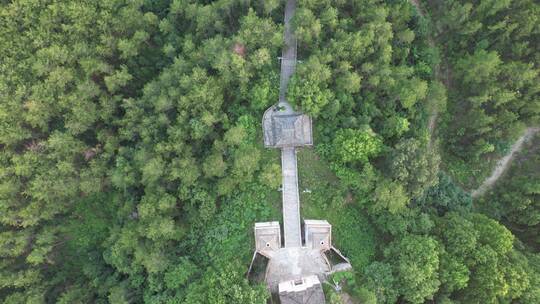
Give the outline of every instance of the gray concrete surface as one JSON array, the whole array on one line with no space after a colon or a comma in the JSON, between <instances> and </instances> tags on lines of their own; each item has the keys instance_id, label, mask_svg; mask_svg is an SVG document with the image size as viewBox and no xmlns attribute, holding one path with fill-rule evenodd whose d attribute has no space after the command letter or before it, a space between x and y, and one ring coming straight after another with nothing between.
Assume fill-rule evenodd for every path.
<instances>
[{"instance_id":1,"label":"gray concrete surface","mask_svg":"<svg viewBox=\"0 0 540 304\"><path fill-rule=\"evenodd\" d=\"M286 102L286 94L289 81L294 72L296 67L297 48L297 41L293 31L291 22L295 13L296 5L296 0L288 0L286 4L285 11L284 26L285 24L284 41L284 48L282 52L280 84L280 105L290 109L290 105Z\"/></svg>"},{"instance_id":2,"label":"gray concrete surface","mask_svg":"<svg viewBox=\"0 0 540 304\"><path fill-rule=\"evenodd\" d=\"M297 164L296 153L295 148L282 148L282 167L283 189L282 193L283 203L283 221L284 231L285 247L301 247L302 245L301 239L300 216L300 207L298 187Z\"/></svg>"},{"instance_id":3,"label":"gray concrete surface","mask_svg":"<svg viewBox=\"0 0 540 304\"><path fill-rule=\"evenodd\" d=\"M283 148L282 151L283 203L283 219L285 247L301 247L300 209L299 202L298 184L296 152L294 147L290 148ZM284 46L281 63L280 90L280 95L279 106L284 108L285 112L294 113L292 107L286 100L286 94L289 81L295 70L296 64L296 38L293 31L291 21L295 13L296 5L296 0L289 0L286 2L284 23L285 27L284 40Z\"/></svg>"},{"instance_id":4,"label":"gray concrete surface","mask_svg":"<svg viewBox=\"0 0 540 304\"><path fill-rule=\"evenodd\" d=\"M325 280L325 274L331 271L331 267L323 255L320 251L301 247L296 247L292 248L283 248L277 251L271 253L271 257L267 268L266 281L272 292L276 292L280 282L291 280L299 279L306 276L313 275L317 275L321 281L321 282Z\"/></svg>"}]
</instances>

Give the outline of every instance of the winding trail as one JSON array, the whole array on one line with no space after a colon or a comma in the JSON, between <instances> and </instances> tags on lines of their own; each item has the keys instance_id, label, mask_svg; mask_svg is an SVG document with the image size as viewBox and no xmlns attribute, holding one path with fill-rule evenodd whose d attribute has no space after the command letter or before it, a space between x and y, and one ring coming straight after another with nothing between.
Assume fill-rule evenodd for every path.
<instances>
[{"instance_id":1,"label":"winding trail","mask_svg":"<svg viewBox=\"0 0 540 304\"><path fill-rule=\"evenodd\" d=\"M513 144L509 153L499 160L492 173L479 187L471 192L471 196L474 198L479 197L492 187L508 168L512 162L517 152L521 151L523 147L525 142L532 138L534 134L540 131L540 128L536 127L531 127L526 129L523 135Z\"/></svg>"}]
</instances>

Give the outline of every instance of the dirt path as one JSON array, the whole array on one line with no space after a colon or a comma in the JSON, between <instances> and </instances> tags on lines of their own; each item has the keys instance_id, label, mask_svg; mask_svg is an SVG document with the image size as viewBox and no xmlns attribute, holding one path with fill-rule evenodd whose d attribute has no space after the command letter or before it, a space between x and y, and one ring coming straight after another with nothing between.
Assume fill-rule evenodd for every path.
<instances>
[{"instance_id":1,"label":"dirt path","mask_svg":"<svg viewBox=\"0 0 540 304\"><path fill-rule=\"evenodd\" d=\"M532 128L527 128L523 135L513 144L509 153L499 160L495 168L490 176L475 190L470 193L473 198L478 197L485 193L488 189L492 187L502 175L508 168L512 162L517 152L519 152L523 147L524 143L532 137L536 133L540 131L540 128L536 127L530 127Z\"/></svg>"},{"instance_id":2,"label":"dirt path","mask_svg":"<svg viewBox=\"0 0 540 304\"><path fill-rule=\"evenodd\" d=\"M419 14L423 17L425 17L425 15L421 8L420 4L418 0L410 0L411 4L415 6Z\"/></svg>"},{"instance_id":3,"label":"dirt path","mask_svg":"<svg viewBox=\"0 0 540 304\"><path fill-rule=\"evenodd\" d=\"M344 304L356 304L356 303L351 296L347 293L346 292L342 292L341 294L341 298Z\"/></svg>"},{"instance_id":4,"label":"dirt path","mask_svg":"<svg viewBox=\"0 0 540 304\"><path fill-rule=\"evenodd\" d=\"M428 123L428 129L430 136L429 146L431 147L433 140L433 134L436 127L436 125L438 117L438 113L437 111L433 111L430 115Z\"/></svg>"}]
</instances>

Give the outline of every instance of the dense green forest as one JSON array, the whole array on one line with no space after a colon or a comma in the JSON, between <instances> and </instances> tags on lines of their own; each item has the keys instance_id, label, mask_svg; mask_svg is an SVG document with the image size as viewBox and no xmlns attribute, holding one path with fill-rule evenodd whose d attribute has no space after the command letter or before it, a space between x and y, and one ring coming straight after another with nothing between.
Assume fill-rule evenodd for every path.
<instances>
[{"instance_id":1,"label":"dense green forest","mask_svg":"<svg viewBox=\"0 0 540 304\"><path fill-rule=\"evenodd\" d=\"M538 2L533 0L521 0L517 1L503 0L479 1L438 0L425 2L434 23L433 35L444 56L444 76L448 89L448 114L444 120L447 127L443 131L448 169L465 187L474 188L489 172L492 161L505 152L526 126L540 125L540 77L539 72L540 54L538 50L540 13Z\"/></svg>"},{"instance_id":2,"label":"dense green forest","mask_svg":"<svg viewBox=\"0 0 540 304\"><path fill-rule=\"evenodd\" d=\"M269 296L264 285L249 283L245 276L253 250L253 223L280 218L281 206L279 152L263 148L261 122L263 111L279 99L279 57L283 43L283 1L274 0L134 0L70 1L48 0L0 1L0 303L264 303ZM496 188L474 201L468 191L476 187L526 127L540 124L540 5L533 0L420 0L421 12L408 0L299 0L293 24L298 37L298 65L287 92L289 101L313 117L315 147L299 151L300 184L304 217L328 219L332 224L334 242L351 261L354 271L335 275L349 295L359 303L540 303L540 137L530 140ZM343 303L340 294L328 289L328 303ZM438 116L436 129L430 126L430 117Z\"/></svg>"}]
</instances>

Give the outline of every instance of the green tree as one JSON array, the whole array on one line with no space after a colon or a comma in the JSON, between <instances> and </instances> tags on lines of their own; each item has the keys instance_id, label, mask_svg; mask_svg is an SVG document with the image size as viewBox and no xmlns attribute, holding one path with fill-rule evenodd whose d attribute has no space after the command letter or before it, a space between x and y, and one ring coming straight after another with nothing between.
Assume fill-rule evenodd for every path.
<instances>
[{"instance_id":1,"label":"green tree","mask_svg":"<svg viewBox=\"0 0 540 304\"><path fill-rule=\"evenodd\" d=\"M264 166L264 167L260 175L260 179L262 183L267 185L272 188L278 188L281 184L282 180L281 171L281 167L277 164L271 164Z\"/></svg>"},{"instance_id":2,"label":"green tree","mask_svg":"<svg viewBox=\"0 0 540 304\"><path fill-rule=\"evenodd\" d=\"M426 236L406 235L401 239L390 243L384 253L386 258L392 260L392 269L396 274L397 280L396 285L399 291L407 301L414 303L422 303L427 299L432 299L439 287L440 283L438 272L439 270L439 244L435 239Z\"/></svg>"},{"instance_id":3,"label":"green tree","mask_svg":"<svg viewBox=\"0 0 540 304\"><path fill-rule=\"evenodd\" d=\"M367 289L375 293L377 301L377 303L395 303L399 294L396 279L393 274L391 265L380 262L374 262L365 268L362 277Z\"/></svg>"},{"instance_id":4,"label":"green tree","mask_svg":"<svg viewBox=\"0 0 540 304\"><path fill-rule=\"evenodd\" d=\"M288 86L287 97L288 101L305 112L314 117L324 114L324 108L334 100L334 92L328 89L328 83L332 75L331 69L316 57L311 57L305 64L299 65L295 75L292 78Z\"/></svg>"},{"instance_id":5,"label":"green tree","mask_svg":"<svg viewBox=\"0 0 540 304\"><path fill-rule=\"evenodd\" d=\"M375 212L384 210L394 214L404 210L409 202L409 198L401 184L384 179L378 183L372 195L373 199L373 209Z\"/></svg>"},{"instance_id":6,"label":"green tree","mask_svg":"<svg viewBox=\"0 0 540 304\"><path fill-rule=\"evenodd\" d=\"M426 210L430 209L434 210L437 214L442 215L449 211L469 210L472 205L472 199L469 193L466 192L454 182L450 176L443 172L439 172L438 177L438 184L426 190L421 198L419 198L414 202Z\"/></svg>"},{"instance_id":7,"label":"green tree","mask_svg":"<svg viewBox=\"0 0 540 304\"><path fill-rule=\"evenodd\" d=\"M368 126L362 130L346 129L339 130L334 138L333 145L334 152L338 161L346 163L358 161L359 162L364 163L368 161L370 157L377 156L382 150L383 145L381 140Z\"/></svg>"},{"instance_id":8,"label":"green tree","mask_svg":"<svg viewBox=\"0 0 540 304\"><path fill-rule=\"evenodd\" d=\"M437 176L440 159L438 155L424 144L415 139L402 139L396 145L390 158L390 171L394 179L402 182L405 186L408 194L412 197L418 197L422 195L426 189L435 185L438 183Z\"/></svg>"}]
</instances>

